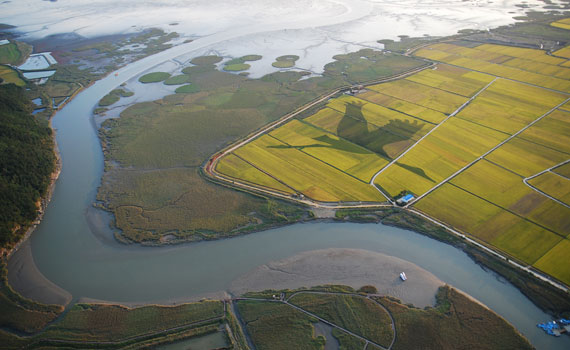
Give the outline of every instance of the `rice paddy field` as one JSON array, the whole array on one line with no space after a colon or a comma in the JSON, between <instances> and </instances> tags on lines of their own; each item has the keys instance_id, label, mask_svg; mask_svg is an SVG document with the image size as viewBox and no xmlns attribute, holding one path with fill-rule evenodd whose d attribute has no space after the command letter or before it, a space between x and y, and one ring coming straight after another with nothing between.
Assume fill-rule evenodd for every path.
<instances>
[{"instance_id":1,"label":"rice paddy field","mask_svg":"<svg viewBox=\"0 0 570 350\"><path fill-rule=\"evenodd\" d=\"M567 18L551 23L552 26L563 29L570 30L570 18Z\"/></svg>"},{"instance_id":2,"label":"rice paddy field","mask_svg":"<svg viewBox=\"0 0 570 350\"><path fill-rule=\"evenodd\" d=\"M568 238L570 234L570 166L566 162L570 157L570 123L569 112L570 70L562 66L568 60L547 55L542 50L487 44L466 44L438 43L419 50L417 55L442 62L402 79L373 85L354 95L344 95L331 99L319 110L304 119L291 121L243 146L220 160L217 170L227 176L285 193L301 193L314 200L328 202L382 201L384 197L369 183L374 178L374 185L389 197L396 198L403 193L411 193L420 198L412 205L423 212L501 251L516 260L539 269L565 283L570 283L570 266L559 266L557 259L570 253Z\"/></svg>"},{"instance_id":3,"label":"rice paddy field","mask_svg":"<svg viewBox=\"0 0 570 350\"><path fill-rule=\"evenodd\" d=\"M475 47L469 47L448 43L438 43L416 51L417 56L484 73L510 79L521 82L568 93L570 89L568 58L548 56L545 51L532 49L490 44L482 44Z\"/></svg>"},{"instance_id":4,"label":"rice paddy field","mask_svg":"<svg viewBox=\"0 0 570 350\"><path fill-rule=\"evenodd\" d=\"M509 140L414 204L416 208L502 251L521 262L534 267L568 284L570 280L570 267L560 261L570 253L570 209L565 203L569 201L570 181L560 172L568 175L570 168L567 164L557 167L570 159L570 123L567 110L570 77L565 58L549 56L540 50L485 44L468 47L442 42L417 51L419 56L508 79L498 79L458 114L447 121L398 161L398 167L390 167L377 178L377 183L391 195L408 190L420 195L441 181L437 174L446 168L438 156L447 161L447 173L452 175L452 169L460 169L467 159L456 158L456 145L449 144L441 150L433 151L433 144L456 118L472 124L468 129L476 140L494 135L498 145L501 140ZM484 154L493 148L490 141L479 150ZM538 176L536 175L551 167L555 168ZM422 173L434 181L430 184ZM406 172L401 165L411 169ZM545 194L559 200L551 200ZM524 181L528 177L528 186Z\"/></svg>"}]
</instances>

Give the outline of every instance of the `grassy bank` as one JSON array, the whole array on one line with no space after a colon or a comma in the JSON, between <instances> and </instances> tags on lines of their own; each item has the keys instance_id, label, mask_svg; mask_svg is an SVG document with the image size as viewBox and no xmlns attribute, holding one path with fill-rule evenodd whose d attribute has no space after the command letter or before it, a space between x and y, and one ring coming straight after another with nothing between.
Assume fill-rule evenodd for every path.
<instances>
[{"instance_id":1,"label":"grassy bank","mask_svg":"<svg viewBox=\"0 0 570 350\"><path fill-rule=\"evenodd\" d=\"M415 349L419 348L440 349L474 348L481 349L533 349L529 342L518 334L515 328L506 322L496 314L448 286L440 288L436 297L437 301L436 307L423 310L404 305L395 300L388 297L380 297L375 299L388 309L395 320L397 337L393 349Z\"/></svg>"},{"instance_id":2,"label":"grassy bank","mask_svg":"<svg viewBox=\"0 0 570 350\"><path fill-rule=\"evenodd\" d=\"M0 330L0 341L5 349L36 348L68 348L83 349L87 348L126 349L132 349L163 344L219 331L220 325L226 322L223 303L219 301L204 301L197 303L183 304L175 306L147 306L135 308L128 308L118 305L94 304L76 304L58 320L51 324L44 330L45 324L40 328L34 329L34 334L29 336L20 336Z\"/></svg>"},{"instance_id":3,"label":"grassy bank","mask_svg":"<svg viewBox=\"0 0 570 350\"><path fill-rule=\"evenodd\" d=\"M322 291L317 294L303 293L297 294L288 301L304 310L317 315L328 322L333 326L332 335L339 341L341 349L362 349L366 341L341 330L344 328L370 341L380 340L380 345L387 347L392 344L392 338L395 333L393 349L454 349L465 348L488 349L533 349L528 341L502 318L482 305L448 286L444 286L439 289L436 296L437 303L434 307L416 308L412 305L404 305L396 299L386 296L349 295L333 291L353 290L342 286L328 286L327 288L317 287L311 289ZM272 300L263 301L251 300L239 300L238 309L248 334L256 348L263 349L293 348L298 349L322 349L327 340L314 336L314 324L319 321L283 302ZM268 291L273 294L290 293L295 291ZM394 333L391 328L391 319L394 319ZM368 348L377 348L370 344Z\"/></svg>"}]
</instances>

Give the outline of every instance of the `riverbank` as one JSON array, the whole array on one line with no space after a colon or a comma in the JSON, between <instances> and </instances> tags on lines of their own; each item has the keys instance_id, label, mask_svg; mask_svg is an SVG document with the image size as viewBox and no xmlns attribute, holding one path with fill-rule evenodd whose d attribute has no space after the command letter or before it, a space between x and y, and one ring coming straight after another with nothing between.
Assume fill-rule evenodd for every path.
<instances>
[{"instance_id":1,"label":"riverbank","mask_svg":"<svg viewBox=\"0 0 570 350\"><path fill-rule=\"evenodd\" d=\"M567 293L537 278L529 273L514 266L507 260L498 257L453 234L443 227L436 225L422 217L410 211L396 208L384 211L360 210L345 210L337 213L336 219L339 220L360 223L374 222L411 230L450 245L465 252L470 258L484 269L493 271L515 286L539 308L555 317L567 317L570 313L570 297Z\"/></svg>"}]
</instances>

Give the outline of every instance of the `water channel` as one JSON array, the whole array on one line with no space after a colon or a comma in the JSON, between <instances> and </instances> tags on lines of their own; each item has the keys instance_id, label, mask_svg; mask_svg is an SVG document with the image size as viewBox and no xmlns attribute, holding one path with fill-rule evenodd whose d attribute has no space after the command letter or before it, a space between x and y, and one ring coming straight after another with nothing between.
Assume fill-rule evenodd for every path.
<instances>
[{"instance_id":1,"label":"water channel","mask_svg":"<svg viewBox=\"0 0 570 350\"><path fill-rule=\"evenodd\" d=\"M546 321L551 318L536 307L516 289L493 273L483 270L459 250L410 231L376 224L322 223L298 224L225 240L158 248L121 245L113 240L110 231L105 239L92 233L86 215L93 202L103 169L103 157L92 119L92 109L101 97L124 81L155 65L189 50L178 47L134 63L103 79L81 93L58 113L53 120L63 167L52 198L42 222L30 239L33 258L38 269L50 280L73 295L74 300L83 297L121 302L147 302L170 301L227 289L231 281L261 264L288 257L303 251L334 247L367 249L395 256L412 262L434 274L440 279L462 290L483 302L514 325L539 349L570 349L570 337L555 338L546 335L534 325L538 322Z\"/></svg>"}]
</instances>

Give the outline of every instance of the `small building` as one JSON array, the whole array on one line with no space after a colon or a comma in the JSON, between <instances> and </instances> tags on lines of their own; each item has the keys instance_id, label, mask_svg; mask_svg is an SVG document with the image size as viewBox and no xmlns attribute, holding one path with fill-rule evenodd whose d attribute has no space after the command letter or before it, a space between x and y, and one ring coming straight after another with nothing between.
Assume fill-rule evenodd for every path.
<instances>
[{"instance_id":1,"label":"small building","mask_svg":"<svg viewBox=\"0 0 570 350\"><path fill-rule=\"evenodd\" d=\"M396 201L397 204L403 206L407 204L412 201L415 197L411 194L408 194L400 198Z\"/></svg>"}]
</instances>

